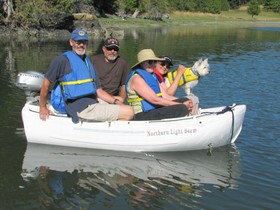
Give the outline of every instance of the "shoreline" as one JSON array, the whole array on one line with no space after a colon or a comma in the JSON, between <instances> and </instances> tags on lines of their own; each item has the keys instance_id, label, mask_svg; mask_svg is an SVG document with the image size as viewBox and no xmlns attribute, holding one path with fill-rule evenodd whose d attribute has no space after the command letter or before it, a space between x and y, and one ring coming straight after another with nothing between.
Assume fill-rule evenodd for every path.
<instances>
[{"instance_id":1,"label":"shoreline","mask_svg":"<svg viewBox=\"0 0 280 210\"><path fill-rule=\"evenodd\" d=\"M146 28L151 27L156 27L167 26L165 27L172 26L182 26L187 25L185 26L202 25L226 25L230 24L229 27L244 25L249 25L247 26L254 25L260 25L270 27L280 27L280 19L276 21L274 20L248 21L250 20L237 20L217 21L185 21L175 22L170 21L168 22L149 22L145 23L137 22L131 23L130 21L122 20L120 19L119 21L113 20L114 21L106 20L107 21L101 20L100 23L101 27L106 29L107 28L117 28L122 29L137 28L142 27Z\"/></svg>"},{"instance_id":2,"label":"shoreline","mask_svg":"<svg viewBox=\"0 0 280 210\"><path fill-rule=\"evenodd\" d=\"M108 18L98 18L100 25L105 28L110 27L118 27L122 29L144 27L168 26L179 25L191 25L216 24L234 24L238 25L243 24L262 24L260 25L267 24L272 25L280 28L280 14L276 13L269 12L263 11L259 15L252 18L246 11L244 8L242 8L238 10L232 10L224 12L220 14L199 13L185 12L177 12L171 13L169 19L164 19L161 21L155 21L146 19L142 17L136 18L127 18L123 19L120 17L107 15Z\"/></svg>"},{"instance_id":3,"label":"shoreline","mask_svg":"<svg viewBox=\"0 0 280 210\"><path fill-rule=\"evenodd\" d=\"M170 18L159 21L150 20L140 16L139 18L123 18L113 15L106 15L106 18L96 18L101 27L86 29L93 38L100 38L109 36L113 32L117 34L117 36L124 37L125 30L141 28L164 27L191 26L214 26L243 27L275 27L280 28L280 14L269 12L261 12L260 15L253 18L247 14L246 10L242 10L241 9L224 12L220 14L198 13L184 12L175 12L170 14ZM5 27L0 27L1 37L12 37L18 40L29 40L56 39L69 39L69 31L65 29L45 29L19 28L9 29Z\"/></svg>"}]
</instances>

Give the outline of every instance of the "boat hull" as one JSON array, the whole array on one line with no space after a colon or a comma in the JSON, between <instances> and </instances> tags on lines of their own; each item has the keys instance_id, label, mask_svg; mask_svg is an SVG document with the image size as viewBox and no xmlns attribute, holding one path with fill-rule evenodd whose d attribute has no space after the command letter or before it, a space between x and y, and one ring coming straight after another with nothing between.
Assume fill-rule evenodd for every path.
<instances>
[{"instance_id":1,"label":"boat hull","mask_svg":"<svg viewBox=\"0 0 280 210\"><path fill-rule=\"evenodd\" d=\"M199 150L223 146L229 144L234 143L241 131L246 109L246 105L237 105L230 111L217 115L215 112L221 111L224 107L220 107L200 110L203 114L198 116L154 121L123 121L101 122L82 122L74 124L70 117L55 115L51 115L48 120L44 121L40 120L39 115L39 105L27 102L22 110L22 117L24 125L25 134L28 142L33 143L85 148L136 152L147 151L159 152Z\"/></svg>"}]
</instances>

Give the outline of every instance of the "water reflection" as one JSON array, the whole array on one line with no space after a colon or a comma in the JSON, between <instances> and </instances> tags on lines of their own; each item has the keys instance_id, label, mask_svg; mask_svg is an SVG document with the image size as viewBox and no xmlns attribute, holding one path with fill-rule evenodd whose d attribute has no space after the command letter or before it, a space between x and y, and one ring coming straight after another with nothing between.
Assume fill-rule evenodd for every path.
<instances>
[{"instance_id":1,"label":"water reflection","mask_svg":"<svg viewBox=\"0 0 280 210\"><path fill-rule=\"evenodd\" d=\"M140 205L150 207L157 199L158 205L164 205L163 202L172 203L190 203L190 200L185 197L188 196L192 199L203 196L203 192L208 184L222 190L226 188L234 189L238 188L238 182L236 179L241 173L240 157L237 149L232 147L224 147L214 150L213 154L209 156L206 151L187 152L175 153L156 153L152 154L136 153L123 153L108 151L82 149L52 146L32 144L28 144L22 168L22 176L25 181L25 187L28 191L32 188L38 196L38 201L37 205L42 205L46 207L68 208L78 207L87 209L97 205L97 201L114 200L122 198L130 202L129 206ZM165 199L161 199L164 195Z\"/></svg>"}]
</instances>

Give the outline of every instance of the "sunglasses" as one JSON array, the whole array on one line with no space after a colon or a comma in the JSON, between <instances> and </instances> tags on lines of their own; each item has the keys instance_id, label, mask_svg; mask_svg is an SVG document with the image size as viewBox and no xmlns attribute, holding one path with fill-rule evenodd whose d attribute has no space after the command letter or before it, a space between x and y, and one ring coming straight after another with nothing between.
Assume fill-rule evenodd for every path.
<instances>
[{"instance_id":1,"label":"sunglasses","mask_svg":"<svg viewBox=\"0 0 280 210\"><path fill-rule=\"evenodd\" d=\"M119 51L119 49L115 47L106 47L107 52L108 51L112 51L113 50L117 52Z\"/></svg>"},{"instance_id":2,"label":"sunglasses","mask_svg":"<svg viewBox=\"0 0 280 210\"><path fill-rule=\"evenodd\" d=\"M148 60L148 64L151 65L155 63L157 61L152 60Z\"/></svg>"},{"instance_id":3,"label":"sunglasses","mask_svg":"<svg viewBox=\"0 0 280 210\"><path fill-rule=\"evenodd\" d=\"M86 45L88 42L88 40L76 40L78 41L74 40L74 42L78 45L82 44Z\"/></svg>"},{"instance_id":4,"label":"sunglasses","mask_svg":"<svg viewBox=\"0 0 280 210\"><path fill-rule=\"evenodd\" d=\"M160 62L160 64L162 67L167 66L165 67L170 68L170 64L164 62Z\"/></svg>"}]
</instances>

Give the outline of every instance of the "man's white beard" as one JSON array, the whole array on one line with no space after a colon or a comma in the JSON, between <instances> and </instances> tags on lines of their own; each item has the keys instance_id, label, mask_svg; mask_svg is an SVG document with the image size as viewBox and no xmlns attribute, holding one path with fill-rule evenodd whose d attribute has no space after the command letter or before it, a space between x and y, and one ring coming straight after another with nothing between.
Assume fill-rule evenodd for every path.
<instances>
[{"instance_id":1,"label":"man's white beard","mask_svg":"<svg viewBox=\"0 0 280 210\"><path fill-rule=\"evenodd\" d=\"M106 58L110 61L115 61L118 56L110 56L106 55Z\"/></svg>"},{"instance_id":2,"label":"man's white beard","mask_svg":"<svg viewBox=\"0 0 280 210\"><path fill-rule=\"evenodd\" d=\"M74 50L76 54L80 55L81 56L85 54L86 50L84 49L82 52L78 50Z\"/></svg>"}]
</instances>

